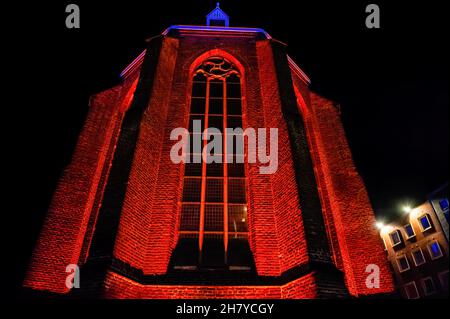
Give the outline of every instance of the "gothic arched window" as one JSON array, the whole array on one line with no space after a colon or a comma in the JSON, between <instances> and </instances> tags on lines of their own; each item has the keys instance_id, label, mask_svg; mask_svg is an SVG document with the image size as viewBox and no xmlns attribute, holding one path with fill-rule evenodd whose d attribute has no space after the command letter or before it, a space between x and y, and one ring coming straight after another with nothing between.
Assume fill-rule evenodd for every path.
<instances>
[{"instance_id":1,"label":"gothic arched window","mask_svg":"<svg viewBox=\"0 0 450 319\"><path fill-rule=\"evenodd\" d=\"M242 134L228 135L224 134L226 128L242 128L242 112L241 75L232 63L221 57L212 57L203 62L194 72L190 109L189 128L191 144L187 155L189 159L185 165L179 234L179 240L172 257L174 269L192 270L209 269L250 270L253 266L253 260L248 243L246 185L243 150L232 149L231 155L226 146L226 139L232 138L244 140ZM194 146L195 140L204 149L208 141L201 139L204 128L217 128L223 133L218 138L222 139L221 163L206 163L202 158L200 148ZM194 121L201 121L201 130L194 130Z\"/></svg>"}]
</instances>

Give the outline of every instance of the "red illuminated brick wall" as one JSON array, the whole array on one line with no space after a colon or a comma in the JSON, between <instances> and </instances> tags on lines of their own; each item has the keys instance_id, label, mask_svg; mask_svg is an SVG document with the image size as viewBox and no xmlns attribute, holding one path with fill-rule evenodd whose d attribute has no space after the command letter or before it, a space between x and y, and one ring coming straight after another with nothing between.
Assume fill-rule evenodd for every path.
<instances>
[{"instance_id":1,"label":"red illuminated brick wall","mask_svg":"<svg viewBox=\"0 0 450 319\"><path fill-rule=\"evenodd\" d=\"M172 144L162 141L170 141L170 133L173 128L187 126L191 75L187 70L192 69L192 63L210 46L208 38L184 38L180 43L174 39L166 38L162 48L152 97L140 127L141 132L137 145L114 252L116 257L136 268L143 270L146 275L166 273L172 249L176 245L181 187L182 165L174 165L170 159L170 151ZM307 261L306 246L303 234L300 207L296 193L296 187L289 143L280 143L279 158L279 169L275 175L260 175L259 164L248 164L249 188L248 186L250 240L258 274L276 276L291 268ZM274 73L269 41L257 47L244 38L223 40L221 47L208 55L223 55L229 52L230 58L243 65L244 81L244 125L255 128L264 127L278 127L280 140L284 141L288 140L287 130L282 118L280 103L277 99L277 82ZM250 69L259 69L259 72L245 72ZM145 254L136 254L136 251L145 251Z\"/></svg>"},{"instance_id":2,"label":"red illuminated brick wall","mask_svg":"<svg viewBox=\"0 0 450 319\"><path fill-rule=\"evenodd\" d=\"M31 259L29 268L24 282L24 286L40 290L47 290L60 293L68 292L65 282L67 274L66 267L70 264L83 264L89 241L94 225L102 191L107 177L108 169L123 114L130 102L135 88L134 80L131 78L121 85L92 97L90 101L90 109L83 129L81 133L71 162L65 169L55 192Z\"/></svg>"},{"instance_id":3,"label":"red illuminated brick wall","mask_svg":"<svg viewBox=\"0 0 450 319\"><path fill-rule=\"evenodd\" d=\"M380 289L377 289L377 293L388 293L393 291L392 275L385 256L384 250L375 225L375 219L371 205L361 177L357 173L341 122L338 108L334 103L311 92L306 98L298 96L303 89L298 79L295 83L299 106L302 112L307 114L306 118L310 146L316 164L315 169L320 190L328 233L332 246L336 264L345 274L347 286L352 295L369 295L375 291L366 287L365 280L368 275L365 271L368 264L377 264L380 268Z\"/></svg>"},{"instance_id":4,"label":"red illuminated brick wall","mask_svg":"<svg viewBox=\"0 0 450 319\"><path fill-rule=\"evenodd\" d=\"M239 68L243 81L243 127L261 128L278 128L279 148L278 171L272 175L259 174L259 164L246 164L249 235L249 242L255 260L257 275L261 277L279 277L296 268L305 269L300 277L280 285L230 286L216 285L198 286L143 284L108 269L103 285L102 297L111 298L306 298L329 297L339 290L338 283L310 267L309 251L298 188L290 133L285 119L271 39L261 40L252 35L212 37L185 34L181 36L164 36L159 49L155 74L150 88L139 82L138 87L150 90L150 98L140 121L134 128L138 134L120 213L120 218L114 243L113 258L146 276L166 275L172 251L177 243L182 188L183 164L174 165L170 159L170 150L174 142L170 141L170 134L173 128L187 127L192 83L192 72L206 57L218 55L225 57ZM332 103L310 92L306 84L293 72L293 82L300 112L303 118L321 205L326 235L324 245L330 247L332 263L344 273L347 288L353 296L393 291L391 277L379 238L374 227L374 218L364 186L354 167L338 112ZM69 291L65 287L65 267L69 264L83 264L87 260L110 167L114 162L114 155L123 117L133 98L140 67L138 63L126 76L123 84L93 97L90 111L71 164L67 168L56 191L30 266L25 285L34 289L63 293ZM382 288L376 291L365 288L365 267L371 263L380 265Z\"/></svg>"},{"instance_id":5,"label":"red illuminated brick wall","mask_svg":"<svg viewBox=\"0 0 450 319\"><path fill-rule=\"evenodd\" d=\"M304 235L303 224L301 212L301 204L297 195L297 183L296 181L288 132L286 124L283 118L281 103L278 88L278 81L276 76L273 55L270 41L258 41L257 46L258 66L259 70L260 80L259 84L262 97L262 101L264 120L264 127L271 128L278 128L279 149L278 160L278 168L277 173L269 176L273 199L273 212L270 213L275 217L278 238L281 268L281 273L294 267L308 262L306 239ZM261 231L270 233L270 229L265 228L262 224ZM258 233L258 229L254 232Z\"/></svg>"},{"instance_id":6,"label":"red illuminated brick wall","mask_svg":"<svg viewBox=\"0 0 450 319\"><path fill-rule=\"evenodd\" d=\"M166 125L178 43L176 39L167 39L163 44L157 68L153 90L149 104L140 125L140 130L127 189L114 250L114 255L121 260L139 269L148 269L148 273L152 274L165 272L169 249L172 245L171 241L174 236L173 225L170 221L175 219L176 206L171 206L176 203L170 200L178 186L179 180L174 184L175 179L165 175L162 171L163 165L171 158L162 159L163 142L166 137ZM158 199L165 196L169 197L162 200L169 205L154 208ZM155 251L150 251L149 247L154 247ZM146 263L149 259L154 261L151 263ZM166 141L170 141L169 137Z\"/></svg>"},{"instance_id":7,"label":"red illuminated brick wall","mask_svg":"<svg viewBox=\"0 0 450 319\"><path fill-rule=\"evenodd\" d=\"M105 283L104 294L107 298L124 299L214 299L220 298L239 299L278 299L283 298L312 299L317 298L315 279L315 274L311 274L298 279L282 286L183 286L161 285L143 285L112 272L109 272Z\"/></svg>"}]
</instances>

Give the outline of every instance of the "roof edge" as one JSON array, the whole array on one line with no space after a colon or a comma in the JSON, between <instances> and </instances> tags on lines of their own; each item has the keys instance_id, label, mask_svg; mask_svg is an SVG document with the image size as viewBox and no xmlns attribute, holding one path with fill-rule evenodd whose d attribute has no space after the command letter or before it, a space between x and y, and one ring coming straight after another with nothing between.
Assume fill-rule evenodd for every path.
<instances>
[{"instance_id":1,"label":"roof edge","mask_svg":"<svg viewBox=\"0 0 450 319\"><path fill-rule=\"evenodd\" d=\"M260 28L250 28L240 27L236 28L234 27L200 26L178 25L172 25L161 34L166 37L171 30L179 30L199 32L206 32L210 31L215 32L233 32L242 33L257 34L255 33L263 34L266 39L270 40L274 40L266 31ZM145 50L136 58L121 72L120 77L122 78L126 78L136 70L142 63L146 50ZM288 54L287 57L290 68L305 84L310 85L311 81L304 71L299 67Z\"/></svg>"},{"instance_id":2,"label":"roof edge","mask_svg":"<svg viewBox=\"0 0 450 319\"><path fill-rule=\"evenodd\" d=\"M181 31L204 32L213 32L234 33L232 32L239 33L247 33L252 34L252 33L256 34L258 33L264 35L265 38L270 40L272 38L264 29L260 28L236 27L212 26L207 26L185 25L172 25L163 32L162 35L167 36L171 30Z\"/></svg>"},{"instance_id":3,"label":"roof edge","mask_svg":"<svg viewBox=\"0 0 450 319\"><path fill-rule=\"evenodd\" d=\"M294 61L288 54L287 56L288 62L291 69L300 79L308 85L312 84L310 79L306 74Z\"/></svg>"}]
</instances>

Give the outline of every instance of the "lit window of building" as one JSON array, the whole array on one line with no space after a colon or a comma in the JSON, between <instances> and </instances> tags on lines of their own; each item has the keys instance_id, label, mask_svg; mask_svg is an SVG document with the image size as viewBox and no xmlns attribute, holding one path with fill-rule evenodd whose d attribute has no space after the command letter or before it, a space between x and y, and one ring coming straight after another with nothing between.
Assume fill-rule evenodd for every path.
<instances>
[{"instance_id":1,"label":"lit window of building","mask_svg":"<svg viewBox=\"0 0 450 319\"><path fill-rule=\"evenodd\" d=\"M189 160L185 167L183 196L181 208L181 218L179 231L180 237L174 256L174 268L183 270L190 269L201 269L227 268L231 270L250 270L253 263L248 241L246 187L243 150L235 151L229 154L227 148L223 147L219 162L206 163L202 158L200 153L195 151L195 147L190 147L187 155ZM232 63L221 57L211 57L203 62L193 75L193 80L189 126L192 141L203 133L193 130L194 121L201 121L202 129L216 128L223 132L225 128L242 128L242 116L241 83L240 74ZM242 135L231 135L219 134L217 138L243 139Z\"/></svg>"},{"instance_id":2,"label":"lit window of building","mask_svg":"<svg viewBox=\"0 0 450 319\"><path fill-rule=\"evenodd\" d=\"M407 258L406 255L397 258L397 262L400 272L402 272L406 271L410 269L410 266Z\"/></svg>"},{"instance_id":3,"label":"lit window of building","mask_svg":"<svg viewBox=\"0 0 450 319\"><path fill-rule=\"evenodd\" d=\"M390 236L391 242L393 246L397 246L397 245L401 244L401 234L399 230L395 230L397 231L394 231L389 234Z\"/></svg>"},{"instance_id":4,"label":"lit window of building","mask_svg":"<svg viewBox=\"0 0 450 319\"><path fill-rule=\"evenodd\" d=\"M428 215L426 214L418 218L422 229L422 231L426 231L432 228L432 224Z\"/></svg>"},{"instance_id":5,"label":"lit window of building","mask_svg":"<svg viewBox=\"0 0 450 319\"><path fill-rule=\"evenodd\" d=\"M437 241L435 241L430 244L429 244L428 248L432 259L437 259L443 256L443 254L439 244Z\"/></svg>"},{"instance_id":6,"label":"lit window of building","mask_svg":"<svg viewBox=\"0 0 450 319\"><path fill-rule=\"evenodd\" d=\"M448 242L447 238L448 224L443 212L438 202L446 195L440 194L436 199L431 199L416 207L408 207L408 211L404 210L405 214L399 215L397 220L390 224L378 223L377 226L380 230L380 235L385 245L387 257L391 264L393 270L397 288L405 298L448 298L448 258L441 258L448 255Z\"/></svg>"},{"instance_id":7,"label":"lit window of building","mask_svg":"<svg viewBox=\"0 0 450 319\"><path fill-rule=\"evenodd\" d=\"M404 226L405 231L407 235L408 240L409 239L415 237L416 234L415 233L413 228L411 224L408 224Z\"/></svg>"},{"instance_id":8,"label":"lit window of building","mask_svg":"<svg viewBox=\"0 0 450 319\"><path fill-rule=\"evenodd\" d=\"M416 266L419 266L425 263L426 262L425 259L424 255L421 249L420 248L412 252L413 259Z\"/></svg>"},{"instance_id":9,"label":"lit window of building","mask_svg":"<svg viewBox=\"0 0 450 319\"><path fill-rule=\"evenodd\" d=\"M448 199L443 199L439 201L440 208L444 211L448 211L449 209L449 203Z\"/></svg>"}]
</instances>

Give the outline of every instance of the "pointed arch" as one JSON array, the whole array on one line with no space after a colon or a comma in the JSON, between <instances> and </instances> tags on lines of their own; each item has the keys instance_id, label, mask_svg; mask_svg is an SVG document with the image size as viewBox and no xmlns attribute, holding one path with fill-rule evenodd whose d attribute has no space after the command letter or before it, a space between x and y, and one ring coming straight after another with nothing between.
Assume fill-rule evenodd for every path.
<instances>
[{"instance_id":1,"label":"pointed arch","mask_svg":"<svg viewBox=\"0 0 450 319\"><path fill-rule=\"evenodd\" d=\"M214 49L205 52L195 58L191 64L189 68L189 74L193 74L196 69L206 60L209 58L213 57L218 56L222 57L228 60L235 65L242 77L246 76L245 75L245 69L243 63L237 58L236 57L225 50L221 49Z\"/></svg>"},{"instance_id":2,"label":"pointed arch","mask_svg":"<svg viewBox=\"0 0 450 319\"><path fill-rule=\"evenodd\" d=\"M254 268L254 263L248 242L248 237L246 175L244 163L244 150L235 148L230 151L227 148L227 141L230 137L236 141L240 138L243 147L244 133L223 134L226 128L242 129L242 88L244 67L234 56L222 50L214 49L199 55L189 66L189 90L188 94L189 116L189 144L184 171L178 243L172 255L171 270L203 270L207 268L250 271ZM214 128L221 132L222 148L218 154L220 161L206 162L200 157L209 143L205 140L194 146L195 140L202 136L204 130ZM195 122L201 120L197 131Z\"/></svg>"}]
</instances>

